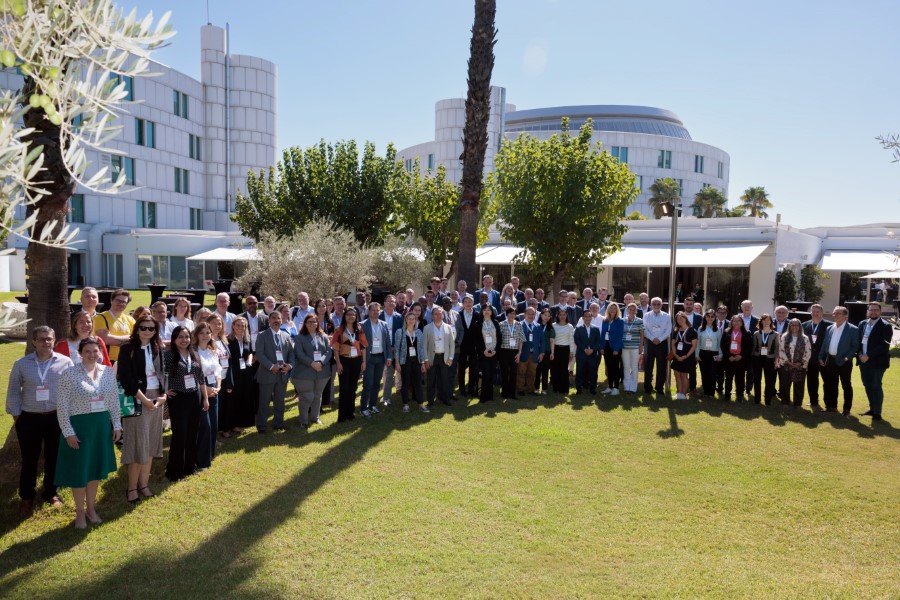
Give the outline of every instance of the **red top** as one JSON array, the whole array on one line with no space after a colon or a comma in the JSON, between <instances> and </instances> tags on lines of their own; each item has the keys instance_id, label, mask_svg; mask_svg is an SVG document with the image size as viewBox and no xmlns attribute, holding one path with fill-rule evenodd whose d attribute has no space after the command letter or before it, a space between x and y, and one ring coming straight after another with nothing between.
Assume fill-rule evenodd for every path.
<instances>
[{"instance_id":1,"label":"red top","mask_svg":"<svg viewBox=\"0 0 900 600\"><path fill-rule=\"evenodd\" d=\"M68 338L58 341L53 351L68 357L73 358L70 354L69 343ZM102 339L98 338L102 358L101 363L106 366L113 366L109 358L106 345Z\"/></svg>"},{"instance_id":2,"label":"red top","mask_svg":"<svg viewBox=\"0 0 900 600\"><path fill-rule=\"evenodd\" d=\"M742 330L739 329L731 332L731 340L732 344L729 346L730 350L730 354L735 355L741 354Z\"/></svg>"}]
</instances>

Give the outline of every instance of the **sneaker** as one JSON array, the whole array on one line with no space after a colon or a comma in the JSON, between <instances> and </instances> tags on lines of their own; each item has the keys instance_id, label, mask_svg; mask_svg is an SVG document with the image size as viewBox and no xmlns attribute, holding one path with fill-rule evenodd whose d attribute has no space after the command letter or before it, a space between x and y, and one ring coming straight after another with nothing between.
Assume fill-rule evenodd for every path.
<instances>
[{"instance_id":1,"label":"sneaker","mask_svg":"<svg viewBox=\"0 0 900 600\"><path fill-rule=\"evenodd\" d=\"M369 410L371 414L380 414L381 411L375 406L372 406Z\"/></svg>"},{"instance_id":2,"label":"sneaker","mask_svg":"<svg viewBox=\"0 0 900 600\"><path fill-rule=\"evenodd\" d=\"M420 407L421 412L428 413L430 413L431 412L427 405L423 404Z\"/></svg>"},{"instance_id":3,"label":"sneaker","mask_svg":"<svg viewBox=\"0 0 900 600\"><path fill-rule=\"evenodd\" d=\"M685 394L677 393L675 397L676 400L682 400L686 399L686 395Z\"/></svg>"},{"instance_id":4,"label":"sneaker","mask_svg":"<svg viewBox=\"0 0 900 600\"><path fill-rule=\"evenodd\" d=\"M385 406L386 407L391 405L391 400L389 399L385 399L383 402L383 406Z\"/></svg>"},{"instance_id":5,"label":"sneaker","mask_svg":"<svg viewBox=\"0 0 900 600\"><path fill-rule=\"evenodd\" d=\"M410 412L410 408L408 404L404 404L402 410L403 413L408 413Z\"/></svg>"},{"instance_id":6,"label":"sneaker","mask_svg":"<svg viewBox=\"0 0 900 600\"><path fill-rule=\"evenodd\" d=\"M361 415L366 418L369 418L371 415L370 411L366 409L365 409L361 411Z\"/></svg>"},{"instance_id":7,"label":"sneaker","mask_svg":"<svg viewBox=\"0 0 900 600\"><path fill-rule=\"evenodd\" d=\"M618 396L620 394L619 389L615 388L612 388L612 390L610 393L610 395L614 396Z\"/></svg>"},{"instance_id":8,"label":"sneaker","mask_svg":"<svg viewBox=\"0 0 900 600\"><path fill-rule=\"evenodd\" d=\"M601 394L606 395L612 394L612 388L605 388L601 393Z\"/></svg>"}]
</instances>

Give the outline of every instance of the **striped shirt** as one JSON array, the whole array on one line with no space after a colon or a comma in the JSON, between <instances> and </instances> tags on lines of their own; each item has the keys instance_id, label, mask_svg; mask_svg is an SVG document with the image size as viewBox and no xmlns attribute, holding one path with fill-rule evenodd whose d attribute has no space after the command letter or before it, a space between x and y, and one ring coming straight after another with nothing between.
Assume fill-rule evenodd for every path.
<instances>
[{"instance_id":1,"label":"striped shirt","mask_svg":"<svg viewBox=\"0 0 900 600\"><path fill-rule=\"evenodd\" d=\"M41 413L56 410L59 379L62 373L73 366L72 360L64 355L54 352L48 361L39 364L36 353L32 353L16 361L13 366L9 379L6 402L6 412L17 418L23 412L34 412ZM45 401L37 401L37 388L43 385L49 387L49 399Z\"/></svg>"},{"instance_id":2,"label":"striped shirt","mask_svg":"<svg viewBox=\"0 0 900 600\"><path fill-rule=\"evenodd\" d=\"M641 338L640 332L644 330L643 319L636 317L631 321L624 319L624 342L623 349L639 349Z\"/></svg>"}]
</instances>

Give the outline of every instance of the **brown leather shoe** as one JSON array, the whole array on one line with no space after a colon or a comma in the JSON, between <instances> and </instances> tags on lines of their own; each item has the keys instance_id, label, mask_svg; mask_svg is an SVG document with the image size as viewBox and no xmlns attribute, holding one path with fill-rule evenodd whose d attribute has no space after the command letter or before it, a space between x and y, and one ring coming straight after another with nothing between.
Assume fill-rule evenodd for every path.
<instances>
[{"instance_id":1,"label":"brown leather shoe","mask_svg":"<svg viewBox=\"0 0 900 600\"><path fill-rule=\"evenodd\" d=\"M30 517L33 512L33 500L22 499L20 502L19 512L22 517Z\"/></svg>"},{"instance_id":2,"label":"brown leather shoe","mask_svg":"<svg viewBox=\"0 0 900 600\"><path fill-rule=\"evenodd\" d=\"M58 496L54 496L49 500L48 499L47 503L50 507L57 508L63 507L64 505L60 498Z\"/></svg>"}]
</instances>

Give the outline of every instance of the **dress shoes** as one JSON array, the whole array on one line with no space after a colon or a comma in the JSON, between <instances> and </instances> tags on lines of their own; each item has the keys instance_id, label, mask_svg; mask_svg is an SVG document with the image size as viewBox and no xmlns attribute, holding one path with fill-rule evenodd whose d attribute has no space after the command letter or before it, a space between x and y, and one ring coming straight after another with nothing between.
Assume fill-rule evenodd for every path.
<instances>
[{"instance_id":1,"label":"dress shoes","mask_svg":"<svg viewBox=\"0 0 900 600\"><path fill-rule=\"evenodd\" d=\"M20 516L25 517L30 517L33 512L34 504L33 500L23 499L20 502L19 510Z\"/></svg>"}]
</instances>

